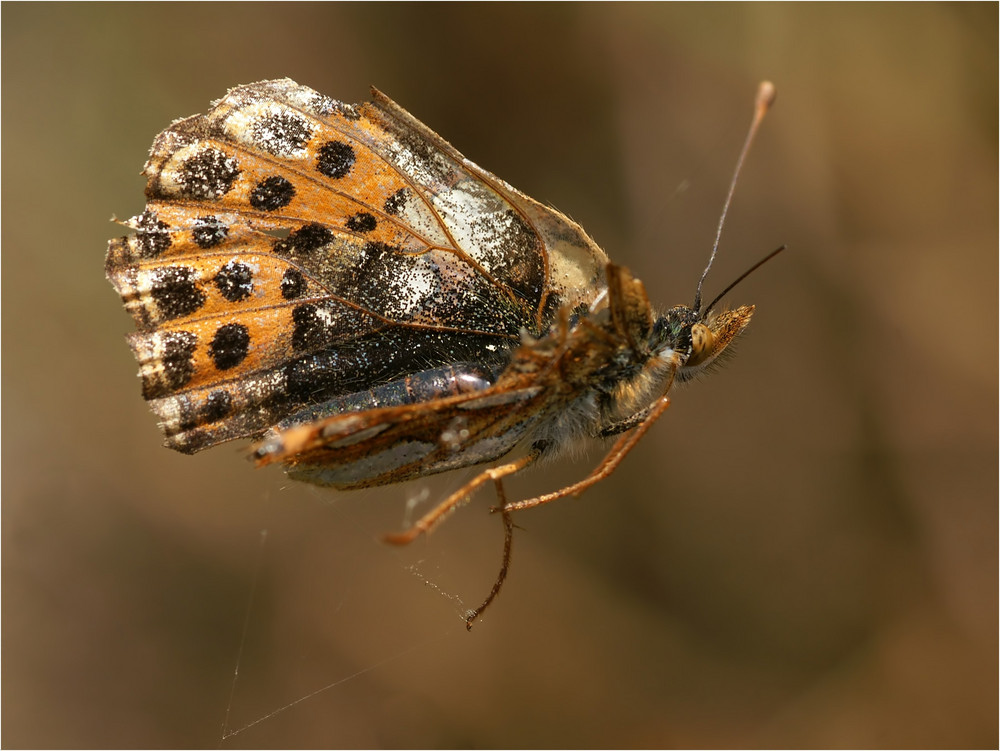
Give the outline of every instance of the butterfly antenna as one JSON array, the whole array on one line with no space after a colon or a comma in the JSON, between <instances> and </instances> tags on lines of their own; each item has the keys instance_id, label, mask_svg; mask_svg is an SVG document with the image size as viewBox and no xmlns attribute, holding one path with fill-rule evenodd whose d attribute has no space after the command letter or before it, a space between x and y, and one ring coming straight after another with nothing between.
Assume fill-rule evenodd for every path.
<instances>
[{"instance_id":1,"label":"butterfly antenna","mask_svg":"<svg viewBox=\"0 0 1000 751\"><path fill-rule=\"evenodd\" d=\"M766 113L775 100L776 92L774 85L768 81L764 81L759 86L755 103L754 116L738 159L720 218L715 239L709 260L697 285L693 308L696 313L700 313L702 294L702 287L716 256L726 218L740 172L744 161L753 140Z\"/></svg>"},{"instance_id":2,"label":"butterfly antenna","mask_svg":"<svg viewBox=\"0 0 1000 751\"><path fill-rule=\"evenodd\" d=\"M712 301L705 309L706 316L723 297L737 285L766 262L770 260L787 248L783 245L770 253L752 266L730 284L720 293Z\"/></svg>"}]
</instances>

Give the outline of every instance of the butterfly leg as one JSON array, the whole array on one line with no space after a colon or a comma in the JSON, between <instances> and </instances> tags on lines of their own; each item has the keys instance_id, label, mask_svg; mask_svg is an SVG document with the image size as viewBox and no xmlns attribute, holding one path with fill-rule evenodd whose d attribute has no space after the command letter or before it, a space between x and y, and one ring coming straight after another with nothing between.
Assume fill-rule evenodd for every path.
<instances>
[{"instance_id":1,"label":"butterfly leg","mask_svg":"<svg viewBox=\"0 0 1000 751\"><path fill-rule=\"evenodd\" d=\"M508 574L511 557L511 552L514 527L510 513L506 510L507 502L501 479L495 479L494 483L499 501L499 508L504 526L505 536L502 563L496 579L490 592L480 605L466 614L466 624L467 630L471 630L474 621L480 617L497 596Z\"/></svg>"},{"instance_id":2,"label":"butterfly leg","mask_svg":"<svg viewBox=\"0 0 1000 751\"><path fill-rule=\"evenodd\" d=\"M605 427L599 432L599 437L604 438L619 435L634 428L646 420L649 415L656 406L656 403L623 420Z\"/></svg>"},{"instance_id":3,"label":"butterfly leg","mask_svg":"<svg viewBox=\"0 0 1000 751\"><path fill-rule=\"evenodd\" d=\"M400 545L409 543L419 535L428 532L449 514L465 503L478 488L489 481L497 482L504 477L517 473L536 461L542 453L541 449L533 448L530 452L517 459L502 465L484 470L458 490L443 501L403 532L384 535L383 540L388 543Z\"/></svg>"},{"instance_id":4,"label":"butterfly leg","mask_svg":"<svg viewBox=\"0 0 1000 751\"><path fill-rule=\"evenodd\" d=\"M599 465L585 479L554 492L524 500L506 504L501 508L494 508L493 511L501 511L505 514L537 506L568 496L575 496L609 476L618 466L627 454L637 443L649 428L666 410L670 404L670 398L664 395L653 406L638 425L631 432L623 433Z\"/></svg>"}]
</instances>

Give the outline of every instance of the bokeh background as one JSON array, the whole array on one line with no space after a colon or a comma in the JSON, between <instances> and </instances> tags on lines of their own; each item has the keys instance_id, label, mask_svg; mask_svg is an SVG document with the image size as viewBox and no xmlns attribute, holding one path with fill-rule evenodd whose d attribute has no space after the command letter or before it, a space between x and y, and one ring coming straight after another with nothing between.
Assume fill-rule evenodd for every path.
<instances>
[{"instance_id":1,"label":"bokeh background","mask_svg":"<svg viewBox=\"0 0 1000 751\"><path fill-rule=\"evenodd\" d=\"M359 4L5 4L2 9L3 157L3 745L9 747L373 746L581 747L997 747L998 88L997 5ZM408 502L431 502L465 477L339 495L289 482L278 470L254 471L235 445L187 458L162 448L123 335L133 327L102 272L106 241L121 231L107 220L142 211L142 164L153 137L173 119L203 111L232 85L284 75L345 101L362 101L374 83L487 169L579 220L614 259L631 267L661 306L691 302L760 79L772 78L780 93L742 178L708 289L711 294L780 243L790 249L739 286L730 302L758 304L753 326L728 367L677 392L674 406L611 479L586 494L521 515L508 587L471 634L460 615L487 593L499 562L502 533L485 492L432 536L402 551L384 547L376 537L403 524ZM542 492L583 476L600 456L599 448L508 484L511 498Z\"/></svg>"}]
</instances>

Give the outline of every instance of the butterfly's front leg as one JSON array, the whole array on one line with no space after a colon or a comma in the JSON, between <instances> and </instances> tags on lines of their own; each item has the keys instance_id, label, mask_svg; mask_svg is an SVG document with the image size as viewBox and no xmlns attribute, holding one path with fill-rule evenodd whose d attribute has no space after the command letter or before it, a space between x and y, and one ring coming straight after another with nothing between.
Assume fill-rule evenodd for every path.
<instances>
[{"instance_id":1,"label":"butterfly's front leg","mask_svg":"<svg viewBox=\"0 0 1000 751\"><path fill-rule=\"evenodd\" d=\"M521 471L535 462L542 454L542 447L532 447L529 453L510 462L484 470L418 520L403 532L386 534L382 539L386 542L398 545L408 544L421 534L430 531L448 515L466 502L479 487L489 481L498 482L503 478Z\"/></svg>"},{"instance_id":2,"label":"butterfly's front leg","mask_svg":"<svg viewBox=\"0 0 1000 751\"><path fill-rule=\"evenodd\" d=\"M656 402L648 407L627 418L603 427L598 433L598 437L603 438L607 438L621 434L630 430L636 427L646 420L656 406Z\"/></svg>"},{"instance_id":3,"label":"butterfly's front leg","mask_svg":"<svg viewBox=\"0 0 1000 751\"><path fill-rule=\"evenodd\" d=\"M670 404L669 396L661 396L648 411L644 410L640 414L645 416L630 432L626 432L619 438L600 464L585 479L554 492L533 498L506 504L502 507L493 507L491 511L502 511L506 513L522 510L540 505L568 496L575 496L609 476L618 466L630 450L634 447L649 428L666 410ZM629 421L624 421L616 425L623 425Z\"/></svg>"}]
</instances>

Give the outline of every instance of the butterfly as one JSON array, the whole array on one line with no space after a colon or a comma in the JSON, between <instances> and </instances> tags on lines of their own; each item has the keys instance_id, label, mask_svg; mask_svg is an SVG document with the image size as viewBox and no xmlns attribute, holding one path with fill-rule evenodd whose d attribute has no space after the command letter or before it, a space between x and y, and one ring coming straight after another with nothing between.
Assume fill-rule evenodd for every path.
<instances>
[{"instance_id":1,"label":"butterfly","mask_svg":"<svg viewBox=\"0 0 1000 751\"><path fill-rule=\"evenodd\" d=\"M580 492L608 476L670 403L671 385L706 371L748 326L754 306L717 311L701 304L701 281L694 304L654 313L640 280L608 258L579 225L471 162L440 136L376 89L366 104L344 104L285 78L234 87L206 113L177 121L156 137L144 173L148 178L145 211L124 223L134 233L109 242L105 271L137 326L127 339L139 363L143 395L158 418L169 447L188 454L241 437L255 440L250 456L257 465L282 464L294 479L342 489L387 485L474 465L489 466L389 542L403 544L430 530L485 483L495 485L506 530L503 569L485 603L466 615L469 626L499 591L510 559L511 513ZM599 467L580 482L536 498L507 502L501 481L585 438L618 437ZM760 116L774 95L762 90L757 102Z\"/></svg>"}]
</instances>

